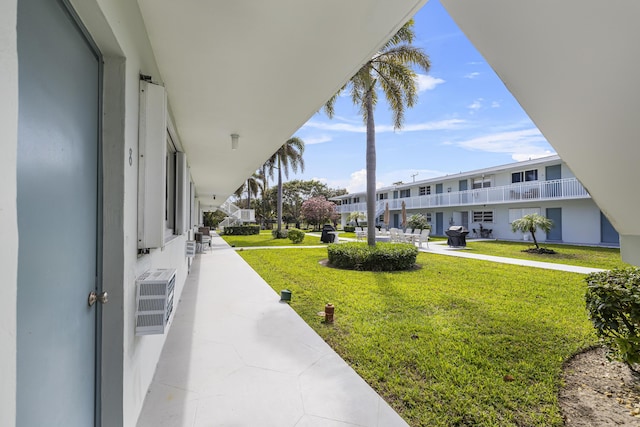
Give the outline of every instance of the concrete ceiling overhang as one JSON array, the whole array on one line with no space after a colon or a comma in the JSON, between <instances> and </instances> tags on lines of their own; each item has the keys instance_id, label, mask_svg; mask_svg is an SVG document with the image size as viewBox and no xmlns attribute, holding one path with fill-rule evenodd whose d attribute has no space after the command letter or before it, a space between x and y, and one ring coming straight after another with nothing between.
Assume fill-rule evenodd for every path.
<instances>
[{"instance_id":1,"label":"concrete ceiling overhang","mask_svg":"<svg viewBox=\"0 0 640 427\"><path fill-rule=\"evenodd\" d=\"M492 67L558 153L589 191L593 198L621 235L640 236L638 184L640 180L640 113L640 98L638 41L640 37L640 2L633 0L607 2L599 0L527 1L483 0L466 1L440 0L462 30Z\"/></svg>"},{"instance_id":2,"label":"concrete ceiling overhang","mask_svg":"<svg viewBox=\"0 0 640 427\"><path fill-rule=\"evenodd\" d=\"M425 4L427 0L327 0L213 1L137 0L161 75L155 77L165 83L171 113L184 150L187 154L198 197L203 207L219 205L232 193L321 107L390 36ZM239 135L239 149L231 150L231 136L234 132Z\"/></svg>"}]
</instances>

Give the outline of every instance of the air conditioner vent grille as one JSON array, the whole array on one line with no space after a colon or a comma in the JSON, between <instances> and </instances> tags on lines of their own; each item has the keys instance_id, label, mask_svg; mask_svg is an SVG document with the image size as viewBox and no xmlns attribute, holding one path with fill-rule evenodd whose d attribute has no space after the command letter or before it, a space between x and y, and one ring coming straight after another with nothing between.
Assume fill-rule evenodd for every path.
<instances>
[{"instance_id":1,"label":"air conditioner vent grille","mask_svg":"<svg viewBox=\"0 0 640 427\"><path fill-rule=\"evenodd\" d=\"M173 311L173 303L176 274L176 269L160 269L156 270L150 270L141 275L137 281L136 306L136 335L161 334L165 333L166 329L170 322Z\"/></svg>"}]
</instances>

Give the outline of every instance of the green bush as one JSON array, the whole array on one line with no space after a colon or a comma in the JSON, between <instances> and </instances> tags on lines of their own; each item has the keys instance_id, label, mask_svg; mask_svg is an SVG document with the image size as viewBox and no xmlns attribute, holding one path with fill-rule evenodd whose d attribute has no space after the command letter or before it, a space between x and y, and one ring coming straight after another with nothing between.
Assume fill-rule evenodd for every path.
<instances>
[{"instance_id":1,"label":"green bush","mask_svg":"<svg viewBox=\"0 0 640 427\"><path fill-rule=\"evenodd\" d=\"M633 267L589 274L585 279L588 285L585 298L587 310L596 330L596 334L600 337L609 350L609 358L625 362L632 370L634 364L640 363L640 269Z\"/></svg>"},{"instance_id":2,"label":"green bush","mask_svg":"<svg viewBox=\"0 0 640 427\"><path fill-rule=\"evenodd\" d=\"M287 229L283 229L279 231L277 229L273 229L275 230L272 230L272 235L274 239L284 239L288 237L288 234L289 230Z\"/></svg>"},{"instance_id":3,"label":"green bush","mask_svg":"<svg viewBox=\"0 0 640 427\"><path fill-rule=\"evenodd\" d=\"M234 226L224 227L224 235L258 235L260 232L260 226L256 225L244 225L242 226Z\"/></svg>"},{"instance_id":4,"label":"green bush","mask_svg":"<svg viewBox=\"0 0 640 427\"><path fill-rule=\"evenodd\" d=\"M418 249L414 245L408 244L386 243L377 243L373 248L366 243L350 242L349 243L328 245L328 254L329 264L335 267L349 269L368 271L388 271L407 270L413 268L415 265Z\"/></svg>"},{"instance_id":5,"label":"green bush","mask_svg":"<svg viewBox=\"0 0 640 427\"><path fill-rule=\"evenodd\" d=\"M426 218L423 214L415 214L410 216L407 222L407 227L409 227L413 229L420 229L418 230L427 229L431 229L431 227Z\"/></svg>"},{"instance_id":6,"label":"green bush","mask_svg":"<svg viewBox=\"0 0 640 427\"><path fill-rule=\"evenodd\" d=\"M355 232L355 226L353 226L345 225L343 229L344 232Z\"/></svg>"},{"instance_id":7,"label":"green bush","mask_svg":"<svg viewBox=\"0 0 640 427\"><path fill-rule=\"evenodd\" d=\"M301 243L304 239L305 238L305 234L302 230L296 229L290 229L292 230L288 230L288 238L295 244Z\"/></svg>"}]
</instances>

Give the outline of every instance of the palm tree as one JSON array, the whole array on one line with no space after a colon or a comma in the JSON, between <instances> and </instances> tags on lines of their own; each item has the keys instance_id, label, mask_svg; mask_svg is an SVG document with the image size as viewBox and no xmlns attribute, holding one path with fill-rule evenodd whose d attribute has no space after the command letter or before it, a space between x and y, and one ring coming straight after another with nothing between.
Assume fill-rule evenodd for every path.
<instances>
[{"instance_id":1,"label":"palm tree","mask_svg":"<svg viewBox=\"0 0 640 427\"><path fill-rule=\"evenodd\" d=\"M259 191L263 185L263 178L261 173L253 173L252 176L247 179L246 184L247 192L248 196L247 205L247 209L251 209L251 195L257 196Z\"/></svg>"},{"instance_id":2,"label":"palm tree","mask_svg":"<svg viewBox=\"0 0 640 427\"><path fill-rule=\"evenodd\" d=\"M553 225L553 221L545 217L538 214L531 214L523 216L523 217L512 222L512 232L520 231L524 233L530 232L537 250L540 249L534 233L539 229L547 233L550 231Z\"/></svg>"},{"instance_id":3,"label":"palm tree","mask_svg":"<svg viewBox=\"0 0 640 427\"><path fill-rule=\"evenodd\" d=\"M425 72L429 71L430 65L429 57L420 49L411 45L415 37L413 29L414 20L409 20L370 60L366 62L354 76L325 104L324 109L329 117L333 117L335 103L340 94L349 87L352 102L359 107L366 126L367 141L366 160L367 182L367 218L375 218L376 160L374 109L378 99L377 88L381 88L392 112L395 129L399 129L403 126L405 108L414 106L417 101L417 75L411 67L416 66ZM367 241L370 246L375 246L375 227L368 227Z\"/></svg>"},{"instance_id":4,"label":"palm tree","mask_svg":"<svg viewBox=\"0 0 640 427\"><path fill-rule=\"evenodd\" d=\"M283 171L286 178L288 178L290 167L294 172L298 172L298 167L302 173L304 170L304 161L303 156L305 144L303 140L297 137L292 137L285 142L266 162L266 169L271 178L275 168L278 172L278 189L277 212L277 230L279 234L282 229L282 177Z\"/></svg>"}]
</instances>

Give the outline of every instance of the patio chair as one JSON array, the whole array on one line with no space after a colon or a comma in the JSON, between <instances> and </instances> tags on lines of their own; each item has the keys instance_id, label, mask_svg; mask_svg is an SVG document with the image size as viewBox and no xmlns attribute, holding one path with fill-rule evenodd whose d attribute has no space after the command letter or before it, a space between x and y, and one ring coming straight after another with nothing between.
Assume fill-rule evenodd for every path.
<instances>
[{"instance_id":1,"label":"patio chair","mask_svg":"<svg viewBox=\"0 0 640 427\"><path fill-rule=\"evenodd\" d=\"M405 232L406 235L411 235L413 233L413 229L411 228L407 228Z\"/></svg>"},{"instance_id":2,"label":"patio chair","mask_svg":"<svg viewBox=\"0 0 640 427\"><path fill-rule=\"evenodd\" d=\"M398 231L400 231L396 228L392 228L389 230L390 234L390 241L393 242L398 242Z\"/></svg>"},{"instance_id":3,"label":"patio chair","mask_svg":"<svg viewBox=\"0 0 640 427\"><path fill-rule=\"evenodd\" d=\"M478 236L477 230L474 227L472 230L472 237L477 238Z\"/></svg>"},{"instance_id":4,"label":"patio chair","mask_svg":"<svg viewBox=\"0 0 640 427\"><path fill-rule=\"evenodd\" d=\"M430 229L426 228L427 229L423 229L418 237L418 244L421 249L423 243L426 242L427 246L427 248L429 248L428 241L429 241Z\"/></svg>"}]
</instances>

